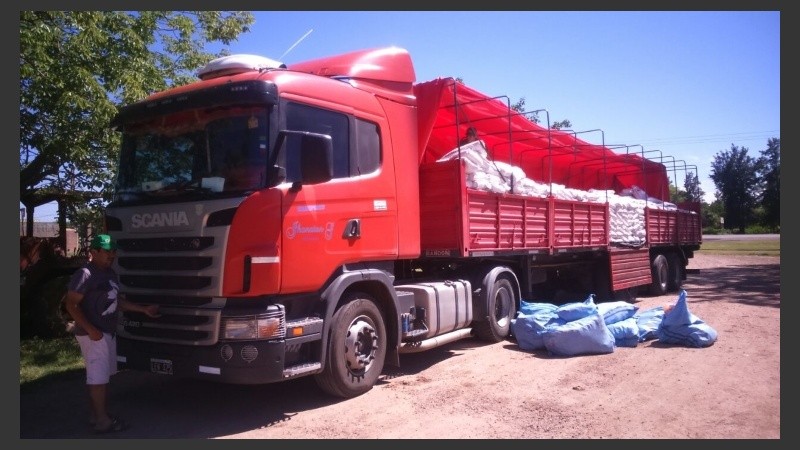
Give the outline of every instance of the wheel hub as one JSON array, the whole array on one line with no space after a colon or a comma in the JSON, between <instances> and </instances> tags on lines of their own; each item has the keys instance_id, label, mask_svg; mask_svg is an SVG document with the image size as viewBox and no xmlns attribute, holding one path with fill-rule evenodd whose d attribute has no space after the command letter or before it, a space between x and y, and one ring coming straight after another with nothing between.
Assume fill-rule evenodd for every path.
<instances>
[{"instance_id":1,"label":"wheel hub","mask_svg":"<svg viewBox=\"0 0 800 450\"><path fill-rule=\"evenodd\" d=\"M377 348L378 335L374 327L366 321L361 318L354 320L349 328L345 342L346 349L345 349L347 365L350 370L356 372L365 372L373 362Z\"/></svg>"},{"instance_id":2,"label":"wheel hub","mask_svg":"<svg viewBox=\"0 0 800 450\"><path fill-rule=\"evenodd\" d=\"M496 293L495 302L495 320L498 325L505 326L509 319L508 317L511 310L513 301L511 296L511 294L502 289Z\"/></svg>"}]
</instances>

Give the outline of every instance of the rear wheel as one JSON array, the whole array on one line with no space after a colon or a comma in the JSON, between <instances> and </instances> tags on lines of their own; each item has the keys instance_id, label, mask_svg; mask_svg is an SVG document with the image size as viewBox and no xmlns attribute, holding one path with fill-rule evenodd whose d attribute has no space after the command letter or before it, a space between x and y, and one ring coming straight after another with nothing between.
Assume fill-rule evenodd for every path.
<instances>
[{"instance_id":1,"label":"rear wheel","mask_svg":"<svg viewBox=\"0 0 800 450\"><path fill-rule=\"evenodd\" d=\"M611 284L607 266L598 263L593 270L593 288L592 290L598 301L610 301L614 299L614 294L611 290Z\"/></svg>"},{"instance_id":2,"label":"rear wheel","mask_svg":"<svg viewBox=\"0 0 800 450\"><path fill-rule=\"evenodd\" d=\"M330 395L346 398L358 396L370 390L374 385L383 369L387 348L387 335L381 313L370 296L362 293L350 294L348 302L334 313L328 341L327 355L323 371L315 376L315 380L320 388Z\"/></svg>"},{"instance_id":3,"label":"rear wheel","mask_svg":"<svg viewBox=\"0 0 800 450\"><path fill-rule=\"evenodd\" d=\"M666 294L668 289L669 270L667 258L663 254L658 254L653 260L651 264L652 283L649 288L649 293L652 295L658 296Z\"/></svg>"},{"instance_id":4,"label":"rear wheel","mask_svg":"<svg viewBox=\"0 0 800 450\"><path fill-rule=\"evenodd\" d=\"M516 314L516 302L514 285L508 278L498 277L487 292L486 301L486 311L488 311L488 318L484 321L477 322L475 326L475 332L480 339L492 342L499 342L506 338L509 334L511 321Z\"/></svg>"},{"instance_id":5,"label":"rear wheel","mask_svg":"<svg viewBox=\"0 0 800 450\"><path fill-rule=\"evenodd\" d=\"M670 253L667 258L668 262L668 283L667 287L668 291L673 292L677 291L681 288L684 277L685 267L679 255L675 253Z\"/></svg>"},{"instance_id":6,"label":"rear wheel","mask_svg":"<svg viewBox=\"0 0 800 450\"><path fill-rule=\"evenodd\" d=\"M618 301L623 301L629 303L635 303L639 301L638 297L639 289L637 286L632 287L615 291L612 294L613 300Z\"/></svg>"}]
</instances>

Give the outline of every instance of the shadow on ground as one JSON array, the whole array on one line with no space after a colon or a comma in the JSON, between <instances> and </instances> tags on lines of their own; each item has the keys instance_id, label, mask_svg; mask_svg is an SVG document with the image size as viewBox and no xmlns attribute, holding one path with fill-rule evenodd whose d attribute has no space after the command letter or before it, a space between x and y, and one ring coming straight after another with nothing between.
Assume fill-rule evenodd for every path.
<instances>
[{"instance_id":1,"label":"shadow on ground","mask_svg":"<svg viewBox=\"0 0 800 450\"><path fill-rule=\"evenodd\" d=\"M687 274L687 279L683 287L690 294L692 303L727 301L759 306L780 307L781 288L780 283L780 264L768 264L770 265L744 266L736 266L706 269L696 269Z\"/></svg>"},{"instance_id":2,"label":"shadow on ground","mask_svg":"<svg viewBox=\"0 0 800 450\"><path fill-rule=\"evenodd\" d=\"M289 421L298 413L328 406L345 400L323 394L310 377L268 385L229 385L126 371L114 376L111 389L112 412L124 418L131 426L128 430L100 436L106 438L210 438L232 435ZM20 438L94 438L87 421L86 394L82 370L70 372L20 389ZM780 264L743 266L691 270L684 285L692 302L736 302L757 306L780 308ZM455 357L469 357L469 350L488 344L476 339L466 339L420 353L401 355L401 368L387 367L378 383L391 383L393 378L422 372L429 367ZM297 436L297 438L310 438L314 436Z\"/></svg>"}]
</instances>

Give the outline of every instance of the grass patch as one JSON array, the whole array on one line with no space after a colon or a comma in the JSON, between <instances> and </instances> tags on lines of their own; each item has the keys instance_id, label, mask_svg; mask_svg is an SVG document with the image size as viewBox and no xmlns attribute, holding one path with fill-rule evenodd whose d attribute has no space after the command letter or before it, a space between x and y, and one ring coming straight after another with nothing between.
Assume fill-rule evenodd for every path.
<instances>
[{"instance_id":1,"label":"grass patch","mask_svg":"<svg viewBox=\"0 0 800 450\"><path fill-rule=\"evenodd\" d=\"M52 375L56 375L76 369L82 369L84 365L78 344L74 337L70 336L61 338L47 339L33 338L20 341L20 386Z\"/></svg>"},{"instance_id":2,"label":"grass patch","mask_svg":"<svg viewBox=\"0 0 800 450\"><path fill-rule=\"evenodd\" d=\"M703 242L698 253L705 254L740 255L773 256L780 257L780 239L773 239L771 240L707 240Z\"/></svg>"}]
</instances>

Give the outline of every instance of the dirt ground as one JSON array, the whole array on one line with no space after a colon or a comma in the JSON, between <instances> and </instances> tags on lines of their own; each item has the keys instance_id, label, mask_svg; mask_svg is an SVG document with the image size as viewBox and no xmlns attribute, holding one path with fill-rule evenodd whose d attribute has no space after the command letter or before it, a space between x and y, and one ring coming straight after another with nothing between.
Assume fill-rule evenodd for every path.
<instances>
[{"instance_id":1,"label":"dirt ground","mask_svg":"<svg viewBox=\"0 0 800 450\"><path fill-rule=\"evenodd\" d=\"M660 344L656 339L631 348L619 347L611 354L568 357L549 356L547 351L522 351L512 339L492 345L469 338L421 353L401 355L401 369L387 367L377 385L365 395L345 401L324 396L310 378L259 386L224 385L125 371L112 379L111 410L131 424L129 429L104 438L276 439L403 438L536 438L559 439L585 438L736 439L777 439L781 438L780 301L780 259L775 257L697 255L690 263L685 289L690 312L718 331L718 339L712 346L700 349ZM82 372L78 371L20 391L20 438L94 438L86 422L87 414ZM655 297L639 297L639 310L675 304L678 294Z\"/></svg>"}]
</instances>

